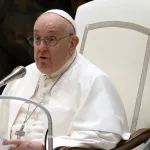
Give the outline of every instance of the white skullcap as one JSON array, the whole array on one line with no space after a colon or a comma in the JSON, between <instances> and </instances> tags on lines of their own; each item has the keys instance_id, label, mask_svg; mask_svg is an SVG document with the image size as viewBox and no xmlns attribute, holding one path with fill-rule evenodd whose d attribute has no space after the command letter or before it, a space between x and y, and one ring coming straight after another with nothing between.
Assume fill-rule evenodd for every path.
<instances>
[{"instance_id":1,"label":"white skullcap","mask_svg":"<svg viewBox=\"0 0 150 150\"><path fill-rule=\"evenodd\" d=\"M58 9L51 9L53 10L49 10L42 14L51 13L53 13L58 15L64 18L70 22L73 26L76 33L76 27L75 22L71 16L66 12L62 10Z\"/></svg>"}]
</instances>

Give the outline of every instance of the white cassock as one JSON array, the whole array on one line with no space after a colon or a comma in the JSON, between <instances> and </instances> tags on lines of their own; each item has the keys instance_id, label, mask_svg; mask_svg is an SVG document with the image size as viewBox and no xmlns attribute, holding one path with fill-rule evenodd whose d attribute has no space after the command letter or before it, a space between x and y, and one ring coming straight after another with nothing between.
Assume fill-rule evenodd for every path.
<instances>
[{"instance_id":1,"label":"white cassock","mask_svg":"<svg viewBox=\"0 0 150 150\"><path fill-rule=\"evenodd\" d=\"M110 78L101 70L91 63L85 58L78 53L75 53L65 65L59 70L50 76L44 75L40 73L35 64L36 63L27 66L27 74L21 79L14 81L7 85L3 93L5 95L14 96L33 99L39 102L44 94L48 92L47 98L41 103L51 112L53 123L54 148L60 146L70 146L93 147L105 149L113 149L121 139L128 139L130 135L128 131L126 116L122 103L116 91L111 82ZM25 118L29 104L19 101L13 101L5 100L0 102L0 135L13 139L16 138L15 133L21 126ZM26 134L23 138L30 140L43 142L45 133L47 128L47 119L44 113L38 109L37 109L26 124L25 129ZM72 64L55 85L50 93L48 93L49 90L53 84L72 62ZM30 106L29 115L34 108L34 106ZM37 86L38 82L40 86ZM74 57L75 61L73 63Z\"/></svg>"}]
</instances>

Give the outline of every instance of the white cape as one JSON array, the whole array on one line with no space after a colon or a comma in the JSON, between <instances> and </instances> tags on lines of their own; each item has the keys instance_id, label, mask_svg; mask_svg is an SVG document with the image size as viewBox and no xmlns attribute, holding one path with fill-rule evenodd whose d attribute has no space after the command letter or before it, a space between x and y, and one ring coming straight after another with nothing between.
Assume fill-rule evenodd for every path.
<instances>
[{"instance_id":1,"label":"white cape","mask_svg":"<svg viewBox=\"0 0 150 150\"><path fill-rule=\"evenodd\" d=\"M53 129L54 137L66 136L63 140L68 138L67 136L77 135L76 133L83 132L89 132L98 131L107 132L113 133L119 135L124 139L128 139L130 135L128 129L126 117L122 103L116 91L111 82L109 77L102 71L82 56L78 54L76 59L70 68L62 77L53 89L51 93L51 98L49 101L49 105L47 105L47 109L51 112L53 123ZM31 98L34 93L40 74L40 73L35 64L30 64L32 65L27 66L27 73L24 78L15 81L8 84L4 91L3 95L15 96L20 97L27 98ZM4 101L0 101L0 117L1 121L0 128L0 135L10 138L10 131L13 124L21 107L24 102L16 101L12 101L6 100ZM45 126L45 132L47 127L47 123ZM84 133L82 138L90 138L88 137L84 137ZM47 122L46 117L44 122Z\"/></svg>"}]
</instances>

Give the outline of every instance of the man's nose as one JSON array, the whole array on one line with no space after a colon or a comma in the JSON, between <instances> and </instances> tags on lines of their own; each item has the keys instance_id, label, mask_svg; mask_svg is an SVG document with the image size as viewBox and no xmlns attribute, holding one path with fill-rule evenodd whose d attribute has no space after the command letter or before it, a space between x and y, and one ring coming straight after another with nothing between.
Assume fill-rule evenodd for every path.
<instances>
[{"instance_id":1,"label":"man's nose","mask_svg":"<svg viewBox=\"0 0 150 150\"><path fill-rule=\"evenodd\" d=\"M39 49L40 51L44 51L48 49L46 42L43 40L42 39L39 45Z\"/></svg>"}]
</instances>

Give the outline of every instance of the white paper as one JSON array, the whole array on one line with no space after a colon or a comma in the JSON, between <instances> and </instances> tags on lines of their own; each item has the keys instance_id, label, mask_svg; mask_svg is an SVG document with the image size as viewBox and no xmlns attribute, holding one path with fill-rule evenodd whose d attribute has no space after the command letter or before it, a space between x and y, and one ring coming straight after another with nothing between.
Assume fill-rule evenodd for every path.
<instances>
[{"instance_id":1,"label":"white paper","mask_svg":"<svg viewBox=\"0 0 150 150\"><path fill-rule=\"evenodd\" d=\"M10 150L8 149L12 146L6 145L8 146L0 145L0 150Z\"/></svg>"},{"instance_id":2,"label":"white paper","mask_svg":"<svg viewBox=\"0 0 150 150\"><path fill-rule=\"evenodd\" d=\"M2 142L6 139L4 137L0 136L0 144L2 144Z\"/></svg>"},{"instance_id":3,"label":"white paper","mask_svg":"<svg viewBox=\"0 0 150 150\"><path fill-rule=\"evenodd\" d=\"M9 150L10 147L12 147L12 145L2 145L2 144L5 139L4 137L0 136L0 150Z\"/></svg>"}]
</instances>

